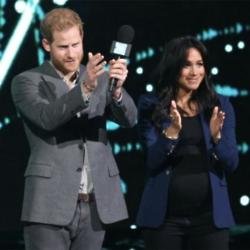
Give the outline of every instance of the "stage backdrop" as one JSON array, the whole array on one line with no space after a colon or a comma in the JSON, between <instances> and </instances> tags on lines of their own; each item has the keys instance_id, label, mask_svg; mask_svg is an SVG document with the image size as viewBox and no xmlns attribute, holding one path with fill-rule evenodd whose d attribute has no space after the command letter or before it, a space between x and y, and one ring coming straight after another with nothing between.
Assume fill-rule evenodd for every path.
<instances>
[{"instance_id":1,"label":"stage backdrop","mask_svg":"<svg viewBox=\"0 0 250 250\"><path fill-rule=\"evenodd\" d=\"M250 31L250 21L249 14L250 4L244 1L235 1L217 3L213 1L98 1L72 0L66 1L64 6L72 8L80 14L84 22L84 48L86 55L89 51L103 53L106 58L110 58L109 50L112 40L116 39L117 31L121 25L130 24L135 30L135 37L132 44L132 50L129 62L129 76L126 84L126 88L136 102L141 94L154 91L157 83L157 74L156 69L160 59L164 43L175 37L183 35L194 35L206 44L210 53L211 75L217 92L229 96L235 108L237 121L237 126L236 130L240 157L240 166L236 173L228 178L231 201L238 224L250 224L250 211L249 198L250 192L249 179L250 175L249 160L249 145L250 141L249 130L249 117L250 49L249 43ZM14 75L42 63L47 57L40 45L39 22L46 12L54 7L61 1L27 1L32 4L25 8L26 1L17 1L0 1L0 90L0 163L1 167L0 184L0 195L1 199L0 214L0 230L20 230L19 220L21 208L23 188L23 175L28 157L29 149L24 134L22 123L15 110L10 95L10 83ZM138 136L137 127L130 129L123 129L112 123L108 123L109 136L122 178L121 184L125 194L130 214L130 219L117 225L123 229L133 224L145 179L144 156Z\"/></svg>"}]
</instances>

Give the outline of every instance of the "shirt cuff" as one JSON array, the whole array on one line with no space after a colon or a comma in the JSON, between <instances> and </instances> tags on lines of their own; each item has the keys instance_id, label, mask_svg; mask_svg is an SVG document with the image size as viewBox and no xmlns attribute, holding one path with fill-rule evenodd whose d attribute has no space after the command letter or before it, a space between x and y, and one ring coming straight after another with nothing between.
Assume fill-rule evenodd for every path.
<instances>
[{"instance_id":1,"label":"shirt cuff","mask_svg":"<svg viewBox=\"0 0 250 250\"><path fill-rule=\"evenodd\" d=\"M113 97L114 102L119 105L121 104L123 96L122 93L121 93L118 99Z\"/></svg>"},{"instance_id":2,"label":"shirt cuff","mask_svg":"<svg viewBox=\"0 0 250 250\"><path fill-rule=\"evenodd\" d=\"M81 89L83 100L85 103L85 104L89 104L91 93L90 95L86 95L83 89L83 84L81 84Z\"/></svg>"}]
</instances>

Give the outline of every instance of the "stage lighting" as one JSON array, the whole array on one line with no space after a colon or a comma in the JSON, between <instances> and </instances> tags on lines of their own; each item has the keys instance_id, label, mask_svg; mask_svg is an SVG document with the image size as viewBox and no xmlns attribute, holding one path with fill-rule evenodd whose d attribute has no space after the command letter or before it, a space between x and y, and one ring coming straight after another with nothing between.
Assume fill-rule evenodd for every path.
<instances>
[{"instance_id":1,"label":"stage lighting","mask_svg":"<svg viewBox=\"0 0 250 250\"><path fill-rule=\"evenodd\" d=\"M9 117L5 117L4 120L4 124L6 125L10 124L10 118Z\"/></svg>"},{"instance_id":2,"label":"stage lighting","mask_svg":"<svg viewBox=\"0 0 250 250\"><path fill-rule=\"evenodd\" d=\"M243 206L248 206L250 201L250 200L248 195L244 195L240 197L240 204Z\"/></svg>"},{"instance_id":3,"label":"stage lighting","mask_svg":"<svg viewBox=\"0 0 250 250\"><path fill-rule=\"evenodd\" d=\"M141 67L137 67L136 72L136 73L140 75L143 74L143 68Z\"/></svg>"},{"instance_id":4,"label":"stage lighting","mask_svg":"<svg viewBox=\"0 0 250 250\"><path fill-rule=\"evenodd\" d=\"M18 0L17 2L16 0L14 7L17 13L21 14L22 13L23 13L26 7L26 2L22 0Z\"/></svg>"},{"instance_id":5,"label":"stage lighting","mask_svg":"<svg viewBox=\"0 0 250 250\"><path fill-rule=\"evenodd\" d=\"M218 68L217 67L213 67L211 70L211 74L213 75L217 75L219 72Z\"/></svg>"},{"instance_id":6,"label":"stage lighting","mask_svg":"<svg viewBox=\"0 0 250 250\"><path fill-rule=\"evenodd\" d=\"M249 144L246 142L242 142L242 143L238 145L238 151L242 154L247 154L249 151Z\"/></svg>"},{"instance_id":7,"label":"stage lighting","mask_svg":"<svg viewBox=\"0 0 250 250\"><path fill-rule=\"evenodd\" d=\"M116 123L111 121L107 121L106 126L108 131L113 131L118 129L119 128L121 127Z\"/></svg>"},{"instance_id":8,"label":"stage lighting","mask_svg":"<svg viewBox=\"0 0 250 250\"><path fill-rule=\"evenodd\" d=\"M66 4L65 3L69 0L53 0L53 2L54 4L62 6Z\"/></svg>"},{"instance_id":9,"label":"stage lighting","mask_svg":"<svg viewBox=\"0 0 250 250\"><path fill-rule=\"evenodd\" d=\"M245 47L245 43L243 41L239 41L237 45L238 49L244 49Z\"/></svg>"},{"instance_id":10,"label":"stage lighting","mask_svg":"<svg viewBox=\"0 0 250 250\"><path fill-rule=\"evenodd\" d=\"M230 44L226 44L224 48L226 52L230 53L231 52L233 51L233 46Z\"/></svg>"},{"instance_id":11,"label":"stage lighting","mask_svg":"<svg viewBox=\"0 0 250 250\"><path fill-rule=\"evenodd\" d=\"M32 22L37 7L40 1L41 0L34 0L28 2L30 3L25 6L25 9L20 18L13 32L3 53L0 63L0 89L6 76L14 60L17 53Z\"/></svg>"},{"instance_id":12,"label":"stage lighting","mask_svg":"<svg viewBox=\"0 0 250 250\"><path fill-rule=\"evenodd\" d=\"M146 90L147 92L151 92L155 89L154 88L152 84L147 84L146 86Z\"/></svg>"}]
</instances>

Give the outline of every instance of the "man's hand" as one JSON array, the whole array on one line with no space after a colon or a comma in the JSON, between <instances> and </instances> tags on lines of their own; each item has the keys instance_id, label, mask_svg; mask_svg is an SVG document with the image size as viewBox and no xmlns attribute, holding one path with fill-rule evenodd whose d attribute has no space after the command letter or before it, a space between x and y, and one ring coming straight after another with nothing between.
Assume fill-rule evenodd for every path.
<instances>
[{"instance_id":1,"label":"man's hand","mask_svg":"<svg viewBox=\"0 0 250 250\"><path fill-rule=\"evenodd\" d=\"M109 62L110 66L109 73L110 78L114 78L117 79L117 83L112 94L114 98L119 99L121 95L121 89L127 77L128 72L127 65L127 61L124 59L119 59L115 60L113 59Z\"/></svg>"},{"instance_id":2,"label":"man's hand","mask_svg":"<svg viewBox=\"0 0 250 250\"><path fill-rule=\"evenodd\" d=\"M97 79L100 75L104 73L104 67L106 63L106 61L103 61L104 57L99 53L98 53L94 55L90 52L88 54L88 62L86 66L87 75L83 87L84 85L84 90L85 94L88 94L92 92L97 86Z\"/></svg>"}]
</instances>

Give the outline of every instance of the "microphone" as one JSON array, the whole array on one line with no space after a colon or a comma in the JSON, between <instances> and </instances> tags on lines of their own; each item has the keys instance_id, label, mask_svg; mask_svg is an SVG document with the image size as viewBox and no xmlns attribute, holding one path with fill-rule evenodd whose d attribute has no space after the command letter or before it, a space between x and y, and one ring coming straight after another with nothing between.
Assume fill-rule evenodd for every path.
<instances>
[{"instance_id":1,"label":"microphone","mask_svg":"<svg viewBox=\"0 0 250 250\"><path fill-rule=\"evenodd\" d=\"M117 40L112 41L110 52L113 56L114 59L124 58L128 58L132 47L132 45L131 43L134 37L134 29L129 25L124 25L120 27L117 33ZM110 81L110 86L109 91L112 92L116 86L117 82L117 79L113 78L111 78Z\"/></svg>"}]
</instances>

